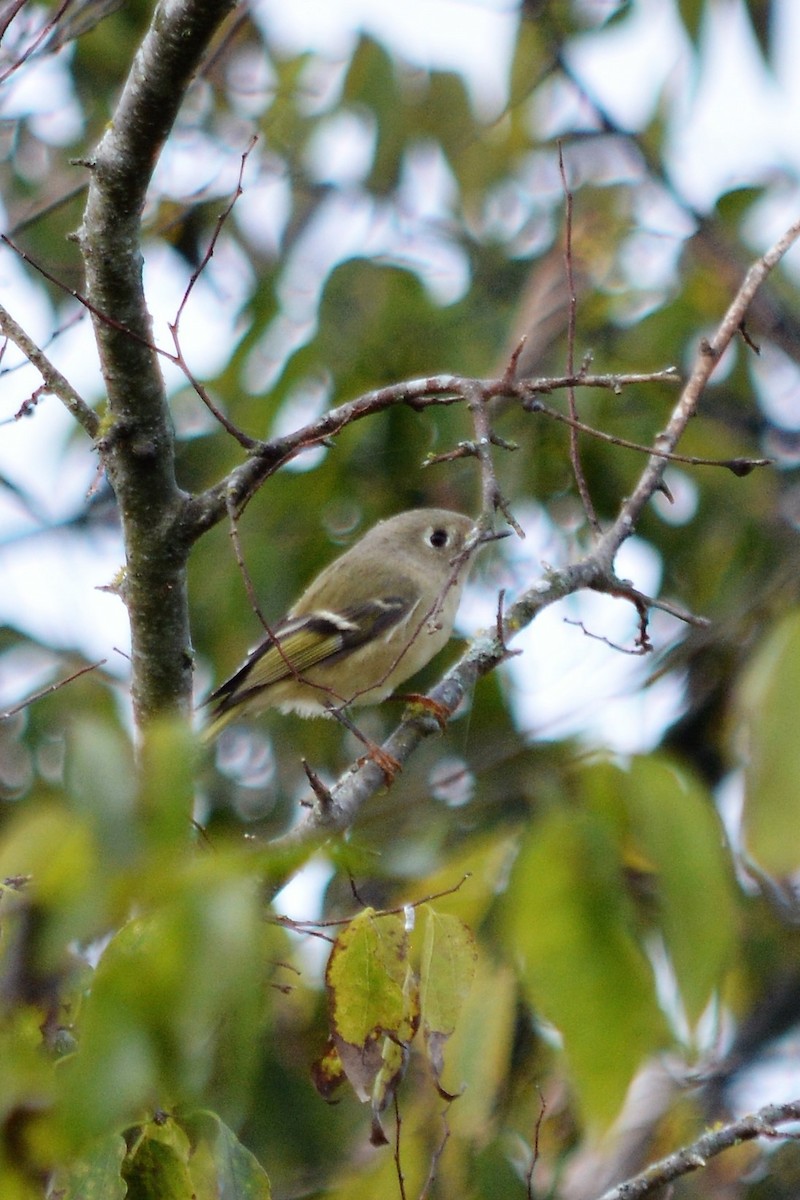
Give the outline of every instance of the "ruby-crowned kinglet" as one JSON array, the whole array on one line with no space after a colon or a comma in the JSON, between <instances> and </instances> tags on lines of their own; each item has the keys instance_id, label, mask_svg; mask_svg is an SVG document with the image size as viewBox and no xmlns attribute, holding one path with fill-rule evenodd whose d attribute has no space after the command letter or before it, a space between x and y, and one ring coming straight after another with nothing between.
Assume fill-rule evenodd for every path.
<instances>
[{"instance_id":1,"label":"ruby-crowned kinglet","mask_svg":"<svg viewBox=\"0 0 800 1200\"><path fill-rule=\"evenodd\" d=\"M205 738L215 737L231 720L274 707L308 716L325 715L337 707L379 703L399 685L426 665L450 638L470 560L457 561L475 524L469 517L446 509L411 510L379 523L317 576L290 611L249 655L239 670L210 695L206 702L215 706Z\"/></svg>"}]
</instances>

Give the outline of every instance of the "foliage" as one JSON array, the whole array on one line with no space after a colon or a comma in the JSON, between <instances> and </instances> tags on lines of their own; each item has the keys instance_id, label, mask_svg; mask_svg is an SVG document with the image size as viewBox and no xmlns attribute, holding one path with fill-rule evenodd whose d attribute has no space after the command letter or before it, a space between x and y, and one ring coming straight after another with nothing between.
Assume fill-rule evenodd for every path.
<instances>
[{"instance_id":1,"label":"foliage","mask_svg":"<svg viewBox=\"0 0 800 1200\"><path fill-rule=\"evenodd\" d=\"M677 450L705 460L776 460L747 474L675 461L635 527L640 552L657 565L645 632L629 586L612 597L567 588L508 649L525 652L481 677L439 737L418 739L391 787L375 786L346 829L305 840L281 837L308 793L305 759L323 796L361 747L336 723L284 717L228 731L209 755L186 727L189 648L179 631L186 562L197 695L236 666L266 620L279 616L318 567L377 518L426 502L476 513L486 486L468 400L452 385L427 405L405 397L299 441L254 479L269 447L364 393L418 379L501 379L491 402L493 472L528 540L485 552L467 603L492 633L499 593L541 595L597 542L578 493L567 428L512 390L515 380L561 374L569 354L598 375L690 371L699 339L715 330L750 264L797 214L793 166L739 179L703 209L675 184L675 131L684 117L661 62L648 114L624 129L581 82L581 52L609 53L649 6L520 2L503 106L471 91L461 72L416 65L373 31L315 49L295 45L270 4L223 15L223 5L179 0L210 42L181 84L140 220L146 299L154 313L152 335L124 291L138 274L139 216L127 190L113 198L110 244L132 270L99 308L92 253L100 139L131 133L144 139L143 190L161 146L153 129L126 128L118 95L148 29L156 43L179 5L10 5L0 46L1 178L9 231L0 260L9 311L79 393L67 434L59 434L64 383L24 364L36 351L6 324L0 375L5 435L59 445L55 458L25 450L0 484L19 527L0 552L96 549L111 535L128 576L99 580L131 613L134 655L88 671L79 631L37 628L21 605L0 633L0 923L0 1178L3 1197L265 1197L273 1195L589 1198L743 1108L756 1070L797 1026L800 967L794 882L800 861L793 699L800 684L796 459L798 337L796 270L780 267L752 299L743 336L727 349ZM576 389L583 424L648 448L666 424L679 389L665 377L628 386ZM772 1156L741 1148L676 1184L676 1196L760 1198L796 1193L792 1144ZM582 433L580 464L599 524L608 530L640 480L645 455ZM673 13L686 67L701 81L716 64L715 4L680 2ZM534 669L554 610L577 623L552 642L571 702L566 733ZM147 472L173 450L169 422L128 443L119 404L144 409L163 376L174 435L175 477ZM763 70L781 86L778 35L788 3L741 5ZM637 743L627 725L667 688L674 701L656 734ZM564 179L571 190L569 257L577 298L577 334L569 338ZM390 703L358 721L379 742L398 722ZM135 595L142 569L165 582L143 619ZM145 363L121 382L115 340ZM90 495L57 497L69 472ZM440 660L417 682L422 691L444 673ZM537 398L568 414L559 389ZM618 675L621 643L639 656ZM305 882L300 917L288 881ZM131 736L131 675L140 731Z\"/></svg>"}]
</instances>

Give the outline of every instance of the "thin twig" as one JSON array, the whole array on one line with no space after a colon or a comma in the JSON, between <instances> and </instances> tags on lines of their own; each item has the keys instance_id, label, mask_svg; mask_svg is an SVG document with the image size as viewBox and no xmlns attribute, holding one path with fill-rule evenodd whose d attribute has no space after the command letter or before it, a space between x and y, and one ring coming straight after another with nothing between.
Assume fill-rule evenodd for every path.
<instances>
[{"instance_id":1,"label":"thin twig","mask_svg":"<svg viewBox=\"0 0 800 1200\"><path fill-rule=\"evenodd\" d=\"M518 535L524 537L523 532L511 513L510 506L500 487L496 474L490 446L500 444L501 440L494 437L491 427L489 409L484 394L475 381L466 381L464 393L475 431L475 441L470 444L480 466L481 492L481 513L488 522L496 510L500 511ZM506 448L511 448L511 444L505 443Z\"/></svg>"},{"instance_id":2,"label":"thin twig","mask_svg":"<svg viewBox=\"0 0 800 1200\"><path fill-rule=\"evenodd\" d=\"M19 246L6 234L0 232L0 240L19 256L19 258L49 282L77 301L94 317L108 327L123 334L142 346L175 362L174 356L171 352L160 349L148 338L143 336L109 315L93 304L85 294L66 284Z\"/></svg>"},{"instance_id":3,"label":"thin twig","mask_svg":"<svg viewBox=\"0 0 800 1200\"><path fill-rule=\"evenodd\" d=\"M432 1154L427 1178L419 1196L419 1200L427 1200L431 1189L436 1179L438 1168L440 1161L451 1135L451 1131L447 1119L447 1107L441 1115L443 1130L440 1140Z\"/></svg>"},{"instance_id":4,"label":"thin twig","mask_svg":"<svg viewBox=\"0 0 800 1200\"><path fill-rule=\"evenodd\" d=\"M771 271L800 236L800 221L796 221L772 247L751 266L712 339L701 343L691 372L665 429L655 440L652 455L631 495L626 499L614 524L603 537L597 549L598 562L609 568L621 545L632 533L644 508L660 486L667 460L663 455L674 453L676 444L696 411L703 391L723 353L741 326L749 305Z\"/></svg>"},{"instance_id":5,"label":"thin twig","mask_svg":"<svg viewBox=\"0 0 800 1200\"><path fill-rule=\"evenodd\" d=\"M194 541L224 517L232 502L239 516L266 480L305 450L320 444L326 444L351 424L398 405L407 405L415 411L422 411L429 407L446 406L463 402L469 384L479 388L485 401L503 397L529 403L533 394L547 393L573 386L597 387L619 393L624 386L658 382L679 383L674 367L648 373L591 375L582 370L576 374L509 381L506 374L498 378L470 380L462 376L443 374L389 385L366 393L324 413L313 421L289 434L256 445L248 459L217 484L186 502L184 534ZM466 442L458 457L473 453L472 444Z\"/></svg>"},{"instance_id":6,"label":"thin twig","mask_svg":"<svg viewBox=\"0 0 800 1200\"><path fill-rule=\"evenodd\" d=\"M753 469L773 465L774 460L766 458L753 459L742 457L727 459L714 459L658 450L616 435L610 434L571 417L543 403L536 397L529 402L524 403L525 410L535 413L541 412L550 418L565 424L590 436L616 446L659 457L669 461L695 466L710 466L728 469L739 478L749 474Z\"/></svg>"},{"instance_id":7,"label":"thin twig","mask_svg":"<svg viewBox=\"0 0 800 1200\"><path fill-rule=\"evenodd\" d=\"M236 186L229 202L224 210L217 216L216 224L205 253L190 278L180 303L174 320L169 326L177 347L180 321L194 287L213 256L217 242L224 226L230 216L237 201L243 195L243 174L248 159L259 138L254 133L241 156Z\"/></svg>"},{"instance_id":8,"label":"thin twig","mask_svg":"<svg viewBox=\"0 0 800 1200\"><path fill-rule=\"evenodd\" d=\"M564 258L568 297L567 360L567 373L573 376L576 328L577 298L574 278L572 244L573 195L568 185L562 144L559 140L558 147L558 162L565 202L565 237ZM570 424L570 459L575 480L587 519L594 533L599 535L601 531L581 462L577 425ZM574 387L568 385L567 392L569 412L572 423L577 421L577 408Z\"/></svg>"},{"instance_id":9,"label":"thin twig","mask_svg":"<svg viewBox=\"0 0 800 1200\"><path fill-rule=\"evenodd\" d=\"M213 256L221 232L231 214L236 203L243 193L243 175L247 161L258 139L254 134L241 157L236 187L228 204L217 219L214 230L202 259L190 278L173 321L168 325L175 348L175 362L183 371L195 392L220 425L246 449L251 449L257 445L256 441L237 428L225 415L212 400L206 388L200 384L188 367L180 342L180 321L193 290L197 282Z\"/></svg>"},{"instance_id":10,"label":"thin twig","mask_svg":"<svg viewBox=\"0 0 800 1200\"><path fill-rule=\"evenodd\" d=\"M406 1200L405 1179L402 1167L401 1156L401 1132L402 1122L396 1091L393 1096L395 1119L394 1159L398 1183L400 1200Z\"/></svg>"},{"instance_id":11,"label":"thin twig","mask_svg":"<svg viewBox=\"0 0 800 1200\"><path fill-rule=\"evenodd\" d=\"M564 618L564 624L579 628L587 638L601 642L613 650L631 656L640 656L652 652L653 646L648 639L642 641L641 634L633 647L627 647L615 642L603 635L594 633L588 629L583 621L569 618Z\"/></svg>"},{"instance_id":12,"label":"thin twig","mask_svg":"<svg viewBox=\"0 0 800 1200\"><path fill-rule=\"evenodd\" d=\"M94 439L98 433L100 425L100 417L86 403L69 381L61 374L39 347L12 317L4 307L0 304L0 332L16 346L39 372L45 383L47 391L56 396L64 405L89 436Z\"/></svg>"},{"instance_id":13,"label":"thin twig","mask_svg":"<svg viewBox=\"0 0 800 1200\"><path fill-rule=\"evenodd\" d=\"M533 1175L540 1156L540 1138L542 1126L547 1109L547 1104L541 1090L537 1087L540 1100L540 1107L535 1124L531 1160L525 1178L527 1200L534 1200L533 1185Z\"/></svg>"},{"instance_id":14,"label":"thin twig","mask_svg":"<svg viewBox=\"0 0 800 1200\"><path fill-rule=\"evenodd\" d=\"M10 709L0 713L0 721L7 719L28 707L39 700L59 690L81 676L97 669L105 664L107 660L103 659L94 663L83 666L68 676L59 680L31 695Z\"/></svg>"},{"instance_id":15,"label":"thin twig","mask_svg":"<svg viewBox=\"0 0 800 1200\"><path fill-rule=\"evenodd\" d=\"M405 914L407 909L416 909L432 903L433 901L456 894L471 876L471 872L466 872L456 884L413 901L407 901L400 905L374 911L374 917L378 918L393 915ZM270 917L270 922L289 927L298 932L310 933L316 930L333 927L346 926L353 920L352 916L319 920L311 920L295 919L280 915ZM359 896L352 877L349 880L355 897L362 908L367 907Z\"/></svg>"},{"instance_id":16,"label":"thin twig","mask_svg":"<svg viewBox=\"0 0 800 1200\"><path fill-rule=\"evenodd\" d=\"M26 50L15 59L5 70L0 73L0 84L4 82L15 72L21 68L24 64L36 51L56 26L63 15L73 0L62 0L61 4L54 14L46 20Z\"/></svg>"}]
</instances>

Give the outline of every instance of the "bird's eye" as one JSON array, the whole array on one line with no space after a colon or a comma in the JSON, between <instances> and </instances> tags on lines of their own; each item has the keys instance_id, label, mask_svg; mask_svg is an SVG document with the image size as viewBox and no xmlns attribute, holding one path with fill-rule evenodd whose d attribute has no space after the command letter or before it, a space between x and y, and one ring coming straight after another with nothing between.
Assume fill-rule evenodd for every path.
<instances>
[{"instance_id":1,"label":"bird's eye","mask_svg":"<svg viewBox=\"0 0 800 1200\"><path fill-rule=\"evenodd\" d=\"M430 545L436 549L440 549L446 547L450 541L448 531L442 527L435 527L428 533L428 540Z\"/></svg>"}]
</instances>

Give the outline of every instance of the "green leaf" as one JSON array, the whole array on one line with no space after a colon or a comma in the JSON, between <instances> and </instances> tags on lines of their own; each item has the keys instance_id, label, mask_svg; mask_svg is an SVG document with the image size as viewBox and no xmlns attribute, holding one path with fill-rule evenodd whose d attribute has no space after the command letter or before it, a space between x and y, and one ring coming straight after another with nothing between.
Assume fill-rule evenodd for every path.
<instances>
[{"instance_id":1,"label":"green leaf","mask_svg":"<svg viewBox=\"0 0 800 1200\"><path fill-rule=\"evenodd\" d=\"M424 1035L430 1061L439 1089L443 1067L443 1045L452 1034L475 975L477 959L477 951L472 933L457 916L447 913L440 913L425 904L425 931L420 972L420 1004Z\"/></svg>"},{"instance_id":2,"label":"green leaf","mask_svg":"<svg viewBox=\"0 0 800 1200\"><path fill-rule=\"evenodd\" d=\"M737 227L754 205L764 194L764 187L748 186L743 186L729 190L718 197L716 204L716 211L723 222L732 227Z\"/></svg>"},{"instance_id":3,"label":"green leaf","mask_svg":"<svg viewBox=\"0 0 800 1200\"><path fill-rule=\"evenodd\" d=\"M375 155L368 181L369 188L382 195L391 192L398 184L406 139L404 127L406 112L398 86L396 66L384 48L368 37L362 37L352 58L343 89L343 100L367 110L377 123Z\"/></svg>"},{"instance_id":4,"label":"green leaf","mask_svg":"<svg viewBox=\"0 0 800 1200\"><path fill-rule=\"evenodd\" d=\"M45 904L65 904L81 893L93 862L93 851L91 837L85 823L63 809L48 805L24 810L16 814L17 819L11 824L0 847L0 877L30 876L30 882L38 901Z\"/></svg>"},{"instance_id":5,"label":"green leaf","mask_svg":"<svg viewBox=\"0 0 800 1200\"><path fill-rule=\"evenodd\" d=\"M592 814L553 812L534 825L516 861L504 906L504 933L510 949L521 964L523 982L534 1008L559 1029L580 1108L591 1125L606 1126L617 1115L630 1082L645 1059L665 1043L666 1024L657 1004L650 965L631 935L618 854L604 822Z\"/></svg>"},{"instance_id":6,"label":"green leaf","mask_svg":"<svg viewBox=\"0 0 800 1200\"><path fill-rule=\"evenodd\" d=\"M163 719L154 723L147 729L140 754L140 782L139 808L146 820L148 832L154 841L168 850L184 845L190 837L195 759L195 746L191 731L184 719Z\"/></svg>"},{"instance_id":7,"label":"green leaf","mask_svg":"<svg viewBox=\"0 0 800 1200\"><path fill-rule=\"evenodd\" d=\"M194 1142L190 1166L191 1176L196 1188L197 1200L271 1200L271 1189L269 1177L259 1162L215 1112L204 1110L191 1114L185 1122Z\"/></svg>"},{"instance_id":8,"label":"green leaf","mask_svg":"<svg viewBox=\"0 0 800 1200\"><path fill-rule=\"evenodd\" d=\"M364 1045L378 1030L399 1034L408 1019L405 989L407 971L408 937L403 916L399 914L378 915L373 908L367 908L350 922L336 939L326 971L332 1026L343 1040L354 1045Z\"/></svg>"},{"instance_id":9,"label":"green leaf","mask_svg":"<svg viewBox=\"0 0 800 1200\"><path fill-rule=\"evenodd\" d=\"M453 1033L457 1019L470 988L476 970L477 952L473 934L458 917L448 913L438 912L429 905L424 905L425 932L420 973L420 991L422 1020L426 1032L437 1033L446 1037Z\"/></svg>"},{"instance_id":10,"label":"green leaf","mask_svg":"<svg viewBox=\"0 0 800 1200\"><path fill-rule=\"evenodd\" d=\"M84 1152L80 1160L57 1172L52 1194L62 1200L125 1200L128 1190L121 1173L126 1151L125 1141L121 1136L115 1134L98 1142Z\"/></svg>"},{"instance_id":11,"label":"green leaf","mask_svg":"<svg viewBox=\"0 0 800 1200\"><path fill-rule=\"evenodd\" d=\"M688 1017L693 1022L699 1018L721 981L732 955L735 933L735 896L730 856L712 797L689 772L679 770L655 756L634 759L629 770L601 763L585 774L597 811L621 810L625 824L621 853L632 850L653 869L657 904L656 921L670 955Z\"/></svg>"},{"instance_id":12,"label":"green leaf","mask_svg":"<svg viewBox=\"0 0 800 1200\"><path fill-rule=\"evenodd\" d=\"M188 1166L190 1147L185 1132L175 1121L168 1117L162 1120L149 1122L142 1129L123 1167L123 1175L128 1186L127 1200L196 1200L196 1195Z\"/></svg>"},{"instance_id":13,"label":"green leaf","mask_svg":"<svg viewBox=\"0 0 800 1200\"><path fill-rule=\"evenodd\" d=\"M800 865L800 823L797 818L798 781L800 777L800 740L797 735L797 697L800 690L800 614L792 613L771 630L755 654L739 687L735 705L739 735L738 741L745 763L744 840L747 850L764 869L780 877L792 874Z\"/></svg>"},{"instance_id":14,"label":"green leaf","mask_svg":"<svg viewBox=\"0 0 800 1200\"><path fill-rule=\"evenodd\" d=\"M749 18L752 28L765 64L769 67L771 55L777 40L773 37L776 23L781 19L775 10L776 6L774 0L749 0L744 10Z\"/></svg>"},{"instance_id":15,"label":"green leaf","mask_svg":"<svg viewBox=\"0 0 800 1200\"><path fill-rule=\"evenodd\" d=\"M447 1075L453 1089L459 1093L457 1103L451 1109L450 1120L455 1134L484 1145L492 1121L497 1118L499 1098L505 1086L513 1043L518 1003L518 987L512 970L507 966L488 961L484 955L477 964L477 971L448 1048L447 1059Z\"/></svg>"},{"instance_id":16,"label":"green leaf","mask_svg":"<svg viewBox=\"0 0 800 1200\"><path fill-rule=\"evenodd\" d=\"M226 1103L237 1104L255 1066L252 1045L261 1015L262 931L257 892L249 877L237 878L236 862L222 856L194 861L182 873L174 864L170 878L162 877L163 903L128 923L112 938L100 959L79 1031L79 1049L61 1073L65 1122L76 1139L135 1121L147 1106L191 1100L213 1086Z\"/></svg>"},{"instance_id":17,"label":"green leaf","mask_svg":"<svg viewBox=\"0 0 800 1200\"><path fill-rule=\"evenodd\" d=\"M373 1114L371 1139L374 1145L385 1144L386 1140L378 1116L389 1102L405 1069L407 1050L419 1024L419 996L416 982L408 962L408 936L403 915L393 913L380 915L369 907L351 921L336 939L326 972L332 1039L347 1077L361 1100L371 1101Z\"/></svg>"}]
</instances>

